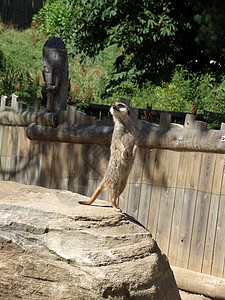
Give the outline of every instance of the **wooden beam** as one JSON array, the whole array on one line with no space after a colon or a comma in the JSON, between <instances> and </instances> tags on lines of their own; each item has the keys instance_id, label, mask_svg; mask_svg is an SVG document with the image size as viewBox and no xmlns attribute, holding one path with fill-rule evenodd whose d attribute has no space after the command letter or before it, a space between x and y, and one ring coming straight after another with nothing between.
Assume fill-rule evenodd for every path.
<instances>
[{"instance_id":1,"label":"wooden beam","mask_svg":"<svg viewBox=\"0 0 225 300\"><path fill-rule=\"evenodd\" d=\"M113 127L98 125L86 125L82 124L78 125L62 125L55 128L50 127L46 126L41 126L34 123L28 126L27 131L27 137L32 140L54 141L74 143L83 144L97 144L110 145L113 129Z\"/></svg>"},{"instance_id":2,"label":"wooden beam","mask_svg":"<svg viewBox=\"0 0 225 300\"><path fill-rule=\"evenodd\" d=\"M27 126L32 123L36 123L40 125L47 126L51 126L55 127L56 125L56 114L52 113L42 112L36 112L24 111L20 113L13 111L1 111L0 114L0 125L22 126Z\"/></svg>"},{"instance_id":3,"label":"wooden beam","mask_svg":"<svg viewBox=\"0 0 225 300\"><path fill-rule=\"evenodd\" d=\"M225 153L225 138L220 130L205 130L201 131L197 130L191 130L183 128L169 128L163 129L152 127L146 127L140 129L138 133L138 146L159 149L182 150L208 152L221 153ZM91 143L110 145L111 137L113 131L113 127L98 125L71 125L73 126L65 125L59 126L56 128L47 127L34 124L30 124L27 129L27 134L28 138L36 140L56 141L76 143L84 143L88 144Z\"/></svg>"},{"instance_id":4,"label":"wooden beam","mask_svg":"<svg viewBox=\"0 0 225 300\"><path fill-rule=\"evenodd\" d=\"M161 149L180 150L199 151L204 152L225 153L225 139L221 131L217 130L193 130L182 128L175 128L165 129L146 127L147 128L142 128L139 135L140 137L138 145L142 147L156 148Z\"/></svg>"},{"instance_id":5,"label":"wooden beam","mask_svg":"<svg viewBox=\"0 0 225 300\"><path fill-rule=\"evenodd\" d=\"M213 299L225 299L225 279L216 277L209 275L192 271L190 270L183 269L176 267L171 267L178 287L179 289L193 293L201 294L212 298Z\"/></svg>"}]
</instances>

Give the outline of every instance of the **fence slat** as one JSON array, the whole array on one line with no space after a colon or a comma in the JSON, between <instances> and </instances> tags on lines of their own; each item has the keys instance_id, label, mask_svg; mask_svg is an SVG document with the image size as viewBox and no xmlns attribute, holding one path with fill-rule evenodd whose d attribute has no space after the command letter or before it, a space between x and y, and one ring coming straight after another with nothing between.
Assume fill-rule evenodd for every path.
<instances>
[{"instance_id":1,"label":"fence slat","mask_svg":"<svg viewBox=\"0 0 225 300\"><path fill-rule=\"evenodd\" d=\"M148 228L152 234L154 238L156 238L158 217L160 202L162 185L164 177L164 167L165 163L166 151L164 150L154 149L156 152L154 163L153 180L153 184L151 196L151 202L150 206L148 224Z\"/></svg>"},{"instance_id":2,"label":"fence slat","mask_svg":"<svg viewBox=\"0 0 225 300\"><path fill-rule=\"evenodd\" d=\"M179 236L182 217L182 212L184 193L184 189L176 189L174 203L174 208L172 221L171 230L171 234L169 244L168 256L170 260L170 264L175 266L177 262L177 258L178 246L180 242L180 234Z\"/></svg>"},{"instance_id":3,"label":"fence slat","mask_svg":"<svg viewBox=\"0 0 225 300\"><path fill-rule=\"evenodd\" d=\"M40 185L44 187L49 188L50 186L51 174L52 160L54 160L53 153L53 149L54 143L52 142L47 142L43 141L45 142L41 142L40 149L41 168L40 181Z\"/></svg>"},{"instance_id":4,"label":"fence slat","mask_svg":"<svg viewBox=\"0 0 225 300\"><path fill-rule=\"evenodd\" d=\"M69 149L70 147L69 158L69 171L68 190L69 190L73 192L78 192L79 178L80 169L82 168L82 149L83 145L79 144L73 144L71 143Z\"/></svg>"},{"instance_id":5,"label":"fence slat","mask_svg":"<svg viewBox=\"0 0 225 300\"><path fill-rule=\"evenodd\" d=\"M202 162L201 166L199 183L196 206L195 216L194 220L192 238L190 254L189 263L189 268L194 271L201 272L202 270L202 263L205 244L206 233L209 211L210 203L211 199L212 181L214 175L215 165L215 154L209 154L203 153L202 158ZM204 190L204 192L200 191Z\"/></svg>"},{"instance_id":6,"label":"fence slat","mask_svg":"<svg viewBox=\"0 0 225 300\"><path fill-rule=\"evenodd\" d=\"M214 175L212 179L212 193L210 206L209 213L208 224L206 238L206 243L203 258L203 265L202 272L206 274L211 274L214 247L215 243L216 231L217 221L219 210L219 205L220 197L219 195L221 191L224 167L224 155L220 154L216 156L215 166L215 170Z\"/></svg>"},{"instance_id":7,"label":"fence slat","mask_svg":"<svg viewBox=\"0 0 225 300\"><path fill-rule=\"evenodd\" d=\"M158 243L164 253L168 254L170 234L171 234L171 227L173 214L175 194L176 190L175 188L177 179L178 170L180 155L176 151L172 151L166 150L166 156L164 168L164 174L162 183L163 187L161 193L160 205L159 210L159 215L157 227L157 235L156 233Z\"/></svg>"},{"instance_id":8,"label":"fence slat","mask_svg":"<svg viewBox=\"0 0 225 300\"><path fill-rule=\"evenodd\" d=\"M225 217L225 166L223 169L222 176L221 193L219 205L218 216L216 231L215 244L214 251L213 255L212 268L211 274L218 277L225 277L224 270L224 266L225 256L224 252L225 246L225 233L224 235L225 229L225 221L224 223Z\"/></svg>"},{"instance_id":9,"label":"fence slat","mask_svg":"<svg viewBox=\"0 0 225 300\"><path fill-rule=\"evenodd\" d=\"M175 199L174 204L174 208L172 224L170 242L169 254L171 265L175 265L177 260L178 244L179 246L180 240L180 230L182 219L182 213L184 197L185 187L187 172L187 167L189 163L189 152L180 152L180 157L178 171L176 187Z\"/></svg>"},{"instance_id":10,"label":"fence slat","mask_svg":"<svg viewBox=\"0 0 225 300\"><path fill-rule=\"evenodd\" d=\"M219 204L220 196L218 195L212 195L211 198L210 206L209 211L208 223L205 241L205 246L203 256L202 273L211 275L212 262L213 258L213 253L215 241L216 226L218 215Z\"/></svg>"},{"instance_id":11,"label":"fence slat","mask_svg":"<svg viewBox=\"0 0 225 300\"><path fill-rule=\"evenodd\" d=\"M138 214L139 203L140 199L141 187L143 171L144 159L145 153L145 149L143 148L138 148L135 160L128 180L130 184L129 195L129 200L127 208L127 213L135 218L137 218Z\"/></svg>"},{"instance_id":12,"label":"fence slat","mask_svg":"<svg viewBox=\"0 0 225 300\"><path fill-rule=\"evenodd\" d=\"M51 173L50 188L65 189L65 191L68 187L69 169L68 171L69 165L69 144L65 143L54 143L53 146L53 158L52 162Z\"/></svg>"},{"instance_id":13,"label":"fence slat","mask_svg":"<svg viewBox=\"0 0 225 300\"><path fill-rule=\"evenodd\" d=\"M148 225L148 219L150 207L151 199L152 188L153 178L154 163L156 152L151 149L147 148L145 150L145 154L143 168L142 183L141 190L139 208L138 215L138 219L146 228Z\"/></svg>"},{"instance_id":14,"label":"fence slat","mask_svg":"<svg viewBox=\"0 0 225 300\"><path fill-rule=\"evenodd\" d=\"M187 171L186 175L183 179L185 183L184 197L183 199L182 214L180 228L179 237L179 241L177 247L177 261L176 265L183 268L187 268L189 256L190 248L192 233L193 221L195 210L196 201L200 170L202 154L198 153L189 152L187 156L185 156L186 162L186 167ZM181 182L177 181L181 184Z\"/></svg>"},{"instance_id":15,"label":"fence slat","mask_svg":"<svg viewBox=\"0 0 225 300\"><path fill-rule=\"evenodd\" d=\"M212 269L211 274L218 277L224 277L224 259L225 239L225 233L224 235L225 229L225 221L224 223L225 217L225 196L221 196L220 198L219 211L217 226L216 231L216 237L214 250L213 259Z\"/></svg>"}]
</instances>

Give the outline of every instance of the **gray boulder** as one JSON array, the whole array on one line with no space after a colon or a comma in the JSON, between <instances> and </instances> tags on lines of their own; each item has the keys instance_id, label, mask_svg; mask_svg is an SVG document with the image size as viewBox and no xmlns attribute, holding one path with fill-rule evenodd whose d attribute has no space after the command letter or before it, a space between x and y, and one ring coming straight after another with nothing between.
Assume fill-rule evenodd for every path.
<instances>
[{"instance_id":1,"label":"gray boulder","mask_svg":"<svg viewBox=\"0 0 225 300\"><path fill-rule=\"evenodd\" d=\"M160 250L148 231L134 220L127 215L114 211L108 203L100 200L91 206L82 206L77 203L81 200L85 200L86 197L68 191L52 190L35 186L28 186L12 182L1 181L0 187L0 299L61 299L137 299L172 300L181 299L173 275L166 257Z\"/></svg>"}]
</instances>

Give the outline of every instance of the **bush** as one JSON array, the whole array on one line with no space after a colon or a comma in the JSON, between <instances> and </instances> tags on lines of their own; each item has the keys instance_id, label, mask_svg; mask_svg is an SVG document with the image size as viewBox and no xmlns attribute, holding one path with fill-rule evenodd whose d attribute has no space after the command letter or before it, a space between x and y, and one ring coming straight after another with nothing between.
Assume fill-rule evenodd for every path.
<instances>
[{"instance_id":1,"label":"bush","mask_svg":"<svg viewBox=\"0 0 225 300\"><path fill-rule=\"evenodd\" d=\"M225 75L220 82L216 81L215 76L208 74L204 74L199 79L199 83L196 90L196 94L197 102L200 112L204 114L206 120L212 128L216 128L216 129L220 128L221 122L225 122Z\"/></svg>"},{"instance_id":2,"label":"bush","mask_svg":"<svg viewBox=\"0 0 225 300\"><path fill-rule=\"evenodd\" d=\"M137 85L127 81L120 84L116 91L113 95L113 99L120 96L126 97L132 99L132 105L135 106L144 108L148 105L153 107L153 109L163 110L170 111L182 111L187 112L191 111L192 107L195 102L195 81L194 76L184 69L179 66L175 69L172 78L170 82L164 82L160 85L154 85L148 82L140 89Z\"/></svg>"},{"instance_id":3,"label":"bush","mask_svg":"<svg viewBox=\"0 0 225 300\"><path fill-rule=\"evenodd\" d=\"M67 46L67 51L69 46L72 47L71 40L71 28L72 20L71 9L67 6L69 6L68 1L64 0L47 0L45 3L43 8L39 10L37 14L33 16L33 24L39 32L44 33L49 37L53 36L61 38Z\"/></svg>"},{"instance_id":4,"label":"bush","mask_svg":"<svg viewBox=\"0 0 225 300\"><path fill-rule=\"evenodd\" d=\"M188 71L188 70L177 65L170 82L164 82L160 85L154 85L149 82L144 85L141 89L136 85L127 81L120 84L115 93L106 99L106 102L110 104L118 100L119 97L124 97L132 99L132 106L143 108L149 106L156 110L174 111L191 113L194 105L197 105L197 114L204 114L205 119L211 128L220 128L221 122L225 122L225 75L219 82L213 74L209 74L199 75Z\"/></svg>"},{"instance_id":5,"label":"bush","mask_svg":"<svg viewBox=\"0 0 225 300\"><path fill-rule=\"evenodd\" d=\"M4 58L0 72L0 94L5 96L10 97L13 93L19 96L21 100L26 97L31 97L35 98L41 96L41 91L43 83L35 69L35 76L31 75L29 71L24 68L22 70L18 67L16 65L13 61L7 61Z\"/></svg>"}]
</instances>

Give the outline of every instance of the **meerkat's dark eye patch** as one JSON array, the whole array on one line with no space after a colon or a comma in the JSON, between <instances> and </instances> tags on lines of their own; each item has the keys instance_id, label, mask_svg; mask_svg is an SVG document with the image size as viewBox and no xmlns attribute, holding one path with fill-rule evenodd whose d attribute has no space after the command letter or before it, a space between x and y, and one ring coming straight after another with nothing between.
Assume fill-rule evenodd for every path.
<instances>
[{"instance_id":1,"label":"meerkat's dark eye patch","mask_svg":"<svg viewBox=\"0 0 225 300\"><path fill-rule=\"evenodd\" d=\"M119 102L118 107L122 107L120 108L125 107L121 102L120 104Z\"/></svg>"}]
</instances>

